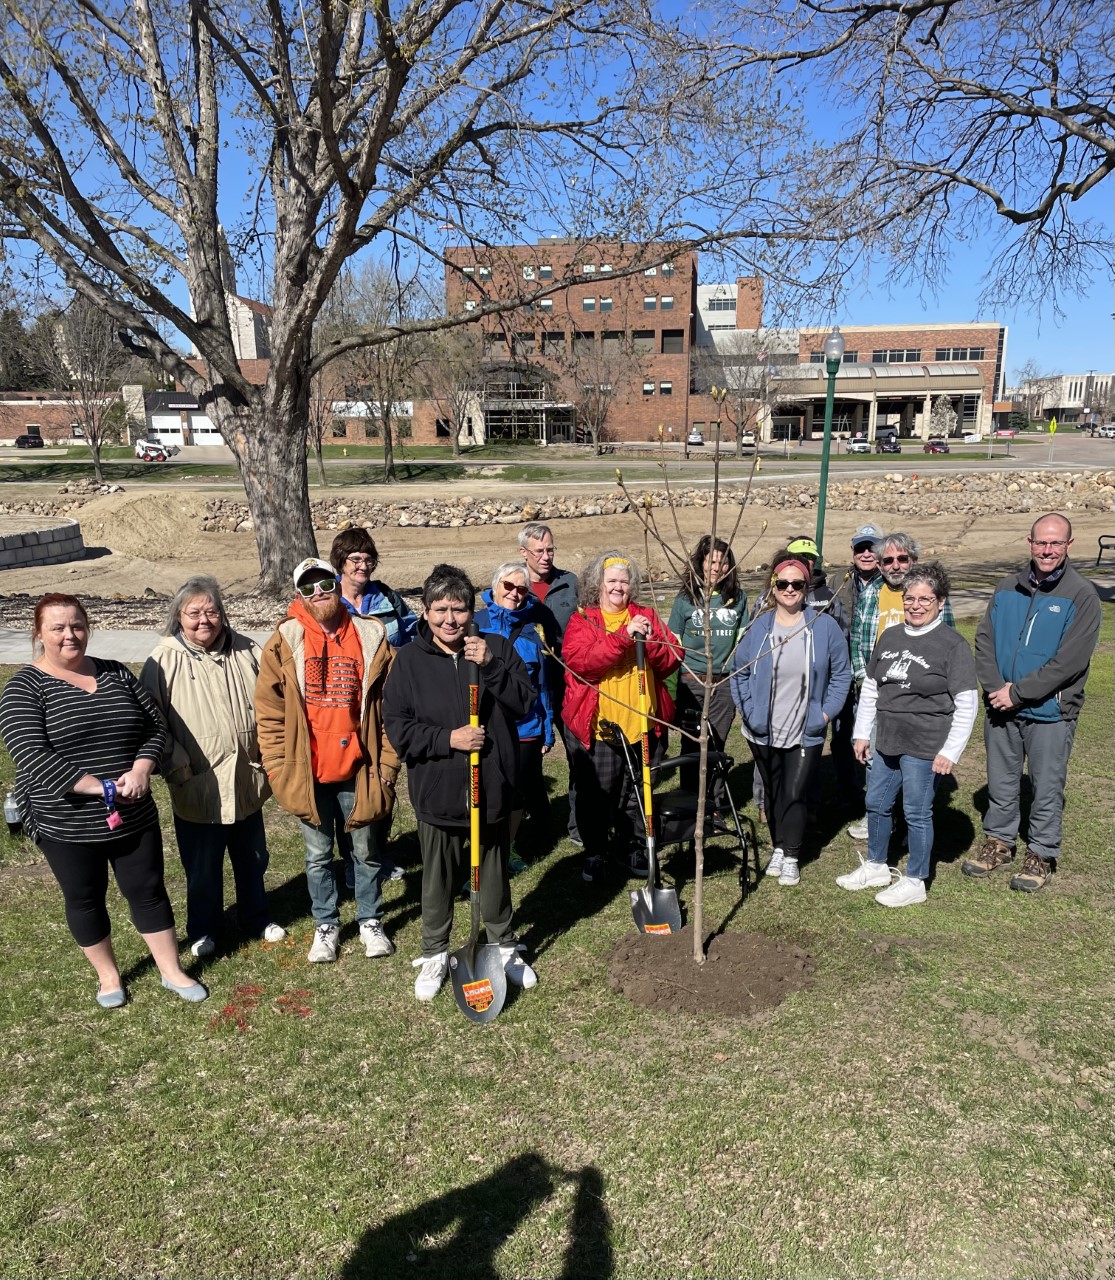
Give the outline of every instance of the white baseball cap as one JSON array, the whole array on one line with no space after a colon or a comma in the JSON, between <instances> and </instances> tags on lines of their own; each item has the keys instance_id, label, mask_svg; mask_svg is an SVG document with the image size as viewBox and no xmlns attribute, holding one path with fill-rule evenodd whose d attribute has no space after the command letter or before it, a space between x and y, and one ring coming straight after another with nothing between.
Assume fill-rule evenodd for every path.
<instances>
[{"instance_id":1,"label":"white baseball cap","mask_svg":"<svg viewBox=\"0 0 1115 1280\"><path fill-rule=\"evenodd\" d=\"M323 571L331 577L336 577L333 567L327 562L319 558L306 558L297 565L293 573L293 583L296 590L302 577L312 570L318 570Z\"/></svg>"}]
</instances>

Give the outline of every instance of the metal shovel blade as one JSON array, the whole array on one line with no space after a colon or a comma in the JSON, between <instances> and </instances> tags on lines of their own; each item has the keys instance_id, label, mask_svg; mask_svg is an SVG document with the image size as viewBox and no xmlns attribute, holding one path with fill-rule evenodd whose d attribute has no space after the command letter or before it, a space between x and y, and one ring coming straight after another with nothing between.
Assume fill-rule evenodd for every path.
<instances>
[{"instance_id":1,"label":"metal shovel blade","mask_svg":"<svg viewBox=\"0 0 1115 1280\"><path fill-rule=\"evenodd\" d=\"M448 958L455 999L463 1014L473 1022L484 1023L494 1020L502 1010L507 996L507 982L499 946L494 944L467 944Z\"/></svg>"},{"instance_id":2,"label":"metal shovel blade","mask_svg":"<svg viewBox=\"0 0 1115 1280\"><path fill-rule=\"evenodd\" d=\"M653 888L649 885L630 893L633 920L640 932L655 935L667 935L679 932L682 926L681 911L676 891L672 889Z\"/></svg>"}]
</instances>

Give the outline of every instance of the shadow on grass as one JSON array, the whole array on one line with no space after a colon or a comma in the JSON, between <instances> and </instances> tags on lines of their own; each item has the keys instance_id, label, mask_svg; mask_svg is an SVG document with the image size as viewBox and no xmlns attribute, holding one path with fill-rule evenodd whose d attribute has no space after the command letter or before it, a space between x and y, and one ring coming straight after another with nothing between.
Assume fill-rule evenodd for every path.
<instances>
[{"instance_id":1,"label":"shadow on grass","mask_svg":"<svg viewBox=\"0 0 1115 1280\"><path fill-rule=\"evenodd\" d=\"M452 1189L367 1231L338 1272L339 1280L373 1280L377 1277L419 1274L432 1280L498 1280L496 1255L524 1221L554 1194L557 1182L575 1183L575 1192L563 1265L559 1274L562 1280L605 1280L613 1274L610 1218L604 1204L602 1174L592 1165L572 1172L551 1165L534 1151L513 1158L489 1176L473 1184Z\"/></svg>"}]
</instances>

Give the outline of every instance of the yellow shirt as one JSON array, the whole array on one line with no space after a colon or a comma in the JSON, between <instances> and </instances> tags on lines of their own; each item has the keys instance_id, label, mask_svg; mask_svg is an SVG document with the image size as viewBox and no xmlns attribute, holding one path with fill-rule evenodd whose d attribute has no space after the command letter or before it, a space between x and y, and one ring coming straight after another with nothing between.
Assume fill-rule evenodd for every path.
<instances>
[{"instance_id":1,"label":"yellow shirt","mask_svg":"<svg viewBox=\"0 0 1115 1280\"><path fill-rule=\"evenodd\" d=\"M626 740L633 744L640 743L644 727L640 711L638 676L634 645L623 654L620 661L599 681L599 703L593 718L592 731L593 737L599 737L598 725L600 717L615 722ZM630 612L626 609L619 613L601 611L606 631L612 634L630 622ZM648 666L646 676L649 714L655 711L653 675Z\"/></svg>"},{"instance_id":2,"label":"yellow shirt","mask_svg":"<svg viewBox=\"0 0 1115 1280\"><path fill-rule=\"evenodd\" d=\"M904 621L903 592L901 588L897 589L892 588L884 582L878 597L878 618L875 639L876 644L886 628Z\"/></svg>"}]
</instances>

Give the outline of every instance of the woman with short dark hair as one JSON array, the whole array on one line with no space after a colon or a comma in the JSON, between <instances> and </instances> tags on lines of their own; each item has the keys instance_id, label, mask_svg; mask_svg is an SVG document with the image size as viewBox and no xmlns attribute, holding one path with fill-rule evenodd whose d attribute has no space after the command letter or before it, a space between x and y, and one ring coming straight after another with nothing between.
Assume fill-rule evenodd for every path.
<instances>
[{"instance_id":1,"label":"woman with short dark hair","mask_svg":"<svg viewBox=\"0 0 1115 1280\"><path fill-rule=\"evenodd\" d=\"M373 576L380 560L375 542L366 528L356 527L337 533L330 550L329 560L338 577L343 602L351 614L374 617L384 625L389 643L397 648L408 643L414 636L417 620L415 615L399 594Z\"/></svg>"}]
</instances>

